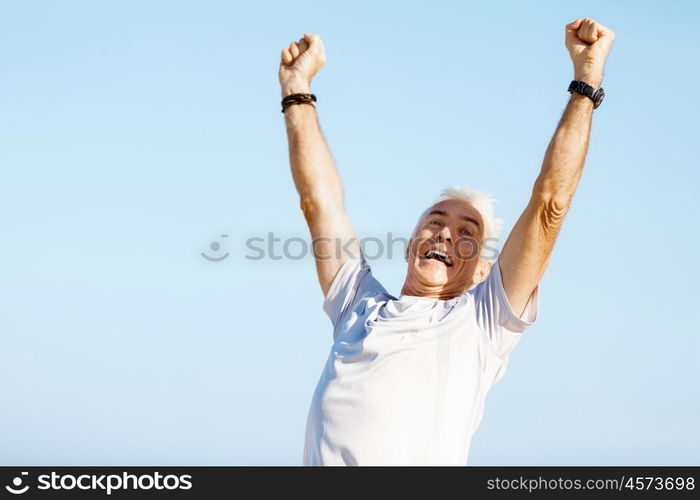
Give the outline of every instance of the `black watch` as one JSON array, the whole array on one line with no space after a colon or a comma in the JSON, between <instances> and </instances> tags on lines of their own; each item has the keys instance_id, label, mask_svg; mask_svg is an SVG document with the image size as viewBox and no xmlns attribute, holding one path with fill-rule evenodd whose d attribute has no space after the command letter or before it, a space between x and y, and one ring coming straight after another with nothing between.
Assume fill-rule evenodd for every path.
<instances>
[{"instance_id":1,"label":"black watch","mask_svg":"<svg viewBox=\"0 0 700 500\"><path fill-rule=\"evenodd\" d=\"M568 90L570 92L576 92L583 95L589 97L593 101L595 110L602 102L605 95L603 88L596 89L582 81L577 81L575 80L570 83Z\"/></svg>"}]
</instances>

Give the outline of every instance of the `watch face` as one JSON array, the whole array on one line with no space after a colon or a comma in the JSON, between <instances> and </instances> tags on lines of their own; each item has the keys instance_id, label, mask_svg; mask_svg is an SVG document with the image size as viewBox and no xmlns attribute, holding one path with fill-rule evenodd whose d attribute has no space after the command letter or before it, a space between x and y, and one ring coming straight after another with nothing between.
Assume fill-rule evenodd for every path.
<instances>
[{"instance_id":1,"label":"watch face","mask_svg":"<svg viewBox=\"0 0 700 500\"><path fill-rule=\"evenodd\" d=\"M597 93L595 100L595 107L597 108L601 104L603 100L605 95L601 87Z\"/></svg>"}]
</instances>

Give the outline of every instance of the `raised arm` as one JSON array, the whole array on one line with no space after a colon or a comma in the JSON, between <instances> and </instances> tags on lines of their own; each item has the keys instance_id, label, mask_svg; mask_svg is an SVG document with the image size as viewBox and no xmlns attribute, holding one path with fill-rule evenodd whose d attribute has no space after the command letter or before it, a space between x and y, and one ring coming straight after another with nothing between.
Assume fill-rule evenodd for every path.
<instances>
[{"instance_id":1,"label":"raised arm","mask_svg":"<svg viewBox=\"0 0 700 500\"><path fill-rule=\"evenodd\" d=\"M521 315L532 293L543 276L556 240L581 175L588 147L594 102L590 98L573 92L546 152L542 168L533 188L531 199L509 235L499 256L499 264L507 297L515 313ZM597 89L602 82L604 65L616 35L603 25L589 18L576 20L565 27L565 43L574 65L574 79L588 84Z\"/></svg>"},{"instance_id":2,"label":"raised arm","mask_svg":"<svg viewBox=\"0 0 700 500\"><path fill-rule=\"evenodd\" d=\"M344 209L344 196L342 183L318 121L314 103L293 104L284 111L289 148L290 163L293 179L300 198L300 206L311 234L318 277L322 291L325 296L338 270L348 257L346 250L358 256L360 247L351 223ZM283 98L294 93L311 93L310 85L314 76L325 63L325 51L320 36L313 34L305 34L302 38L282 50L279 72L279 79Z\"/></svg>"}]
</instances>

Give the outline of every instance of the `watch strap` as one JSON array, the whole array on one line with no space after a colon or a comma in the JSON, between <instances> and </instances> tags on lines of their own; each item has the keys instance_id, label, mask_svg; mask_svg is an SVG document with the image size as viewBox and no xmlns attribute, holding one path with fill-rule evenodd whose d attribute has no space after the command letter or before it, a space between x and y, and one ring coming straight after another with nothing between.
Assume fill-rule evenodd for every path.
<instances>
[{"instance_id":1,"label":"watch strap","mask_svg":"<svg viewBox=\"0 0 700 500\"><path fill-rule=\"evenodd\" d=\"M604 95L603 87L596 89L593 87L582 81L572 80L568 88L568 92L575 92L588 97L594 102L594 110L601 104L602 99L600 99L601 94Z\"/></svg>"}]
</instances>

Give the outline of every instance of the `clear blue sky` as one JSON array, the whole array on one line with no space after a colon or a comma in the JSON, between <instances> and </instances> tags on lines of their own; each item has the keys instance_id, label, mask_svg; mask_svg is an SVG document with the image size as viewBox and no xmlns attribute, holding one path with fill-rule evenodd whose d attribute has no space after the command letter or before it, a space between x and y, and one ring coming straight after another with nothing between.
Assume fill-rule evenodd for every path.
<instances>
[{"instance_id":1,"label":"clear blue sky","mask_svg":"<svg viewBox=\"0 0 700 500\"><path fill-rule=\"evenodd\" d=\"M470 452L471 465L700 464L699 330L698 133L700 62L697 2L303 2L2 2L0 11L0 464L199 464L300 464L307 409L333 339L312 258L251 261L244 241L252 237L308 237L291 178L277 75L280 50L305 32L321 34L329 61L314 83L321 123L345 184L347 208L360 237L409 234L420 212L442 187L464 184L492 192L508 232L524 207L547 146L569 96L566 89L574 73L564 45L564 25L578 17L594 17L618 33L605 69L605 103L595 113L589 154L579 188L540 289L540 317L513 352L506 376L491 392ZM404 283L405 263L398 255L370 262L377 277L394 293ZM200 257L204 251L229 257L215 264Z\"/></svg>"}]
</instances>

